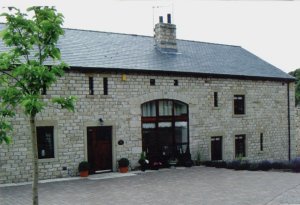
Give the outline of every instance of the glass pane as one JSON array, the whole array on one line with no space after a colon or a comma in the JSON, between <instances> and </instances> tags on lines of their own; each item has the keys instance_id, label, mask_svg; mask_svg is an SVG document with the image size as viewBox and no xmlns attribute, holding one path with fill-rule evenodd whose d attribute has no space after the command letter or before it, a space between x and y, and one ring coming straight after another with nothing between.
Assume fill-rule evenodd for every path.
<instances>
[{"instance_id":1,"label":"glass pane","mask_svg":"<svg viewBox=\"0 0 300 205\"><path fill-rule=\"evenodd\" d=\"M187 122L183 121L179 121L181 122L175 122L175 137L176 143L187 143L188 141L188 137Z\"/></svg>"},{"instance_id":2,"label":"glass pane","mask_svg":"<svg viewBox=\"0 0 300 205\"><path fill-rule=\"evenodd\" d=\"M172 133L172 128L171 126L169 127L160 127L158 130L158 144L161 155L163 158L166 157L168 158L170 155L172 151L173 140Z\"/></svg>"},{"instance_id":3,"label":"glass pane","mask_svg":"<svg viewBox=\"0 0 300 205\"><path fill-rule=\"evenodd\" d=\"M174 112L175 116L178 116L187 114L187 105L179 102L175 102L174 105Z\"/></svg>"},{"instance_id":4,"label":"glass pane","mask_svg":"<svg viewBox=\"0 0 300 205\"><path fill-rule=\"evenodd\" d=\"M157 139L156 130L154 129L143 129L142 132L142 141L143 151L147 152L146 153L147 159L152 160L156 158L160 155L159 150L157 146Z\"/></svg>"},{"instance_id":5,"label":"glass pane","mask_svg":"<svg viewBox=\"0 0 300 205\"><path fill-rule=\"evenodd\" d=\"M149 102L142 105L142 116L145 117L155 117L156 115L156 106L154 100L153 102Z\"/></svg>"},{"instance_id":6,"label":"glass pane","mask_svg":"<svg viewBox=\"0 0 300 205\"><path fill-rule=\"evenodd\" d=\"M54 158L54 142L53 131L53 127L37 127L37 135L38 153L38 157L39 159L48 158Z\"/></svg>"},{"instance_id":7,"label":"glass pane","mask_svg":"<svg viewBox=\"0 0 300 205\"><path fill-rule=\"evenodd\" d=\"M158 127L171 127L172 125L172 123L170 122L159 122L158 125Z\"/></svg>"},{"instance_id":8,"label":"glass pane","mask_svg":"<svg viewBox=\"0 0 300 205\"><path fill-rule=\"evenodd\" d=\"M142 126L143 129L154 129L155 127L155 123L143 123Z\"/></svg>"},{"instance_id":9,"label":"glass pane","mask_svg":"<svg viewBox=\"0 0 300 205\"><path fill-rule=\"evenodd\" d=\"M176 153L177 155L181 155L185 153L186 153L187 145L188 144L177 144L176 147Z\"/></svg>"},{"instance_id":10,"label":"glass pane","mask_svg":"<svg viewBox=\"0 0 300 205\"><path fill-rule=\"evenodd\" d=\"M159 101L159 115L162 116L172 116L172 101L166 100L162 101Z\"/></svg>"}]
</instances>

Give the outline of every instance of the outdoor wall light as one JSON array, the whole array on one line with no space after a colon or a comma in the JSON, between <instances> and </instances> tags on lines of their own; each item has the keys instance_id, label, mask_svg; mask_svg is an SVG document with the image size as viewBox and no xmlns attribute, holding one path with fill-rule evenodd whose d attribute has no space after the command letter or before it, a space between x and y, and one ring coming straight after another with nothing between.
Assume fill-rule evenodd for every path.
<instances>
[{"instance_id":1,"label":"outdoor wall light","mask_svg":"<svg viewBox=\"0 0 300 205\"><path fill-rule=\"evenodd\" d=\"M100 125L103 125L104 122L102 118L99 119Z\"/></svg>"}]
</instances>

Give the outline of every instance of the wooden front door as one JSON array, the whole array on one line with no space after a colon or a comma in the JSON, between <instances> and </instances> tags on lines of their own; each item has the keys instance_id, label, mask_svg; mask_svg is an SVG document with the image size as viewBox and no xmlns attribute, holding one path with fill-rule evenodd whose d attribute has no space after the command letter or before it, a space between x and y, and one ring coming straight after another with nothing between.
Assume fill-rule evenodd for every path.
<instances>
[{"instance_id":1,"label":"wooden front door","mask_svg":"<svg viewBox=\"0 0 300 205\"><path fill-rule=\"evenodd\" d=\"M110 126L103 126L99 127L88 127L87 130L88 152L88 161L90 165L90 171L91 173L95 173L97 171L106 171L112 170L112 127Z\"/></svg>"},{"instance_id":2,"label":"wooden front door","mask_svg":"<svg viewBox=\"0 0 300 205\"><path fill-rule=\"evenodd\" d=\"M211 160L222 160L222 137L220 136L216 137L211 137Z\"/></svg>"}]
</instances>

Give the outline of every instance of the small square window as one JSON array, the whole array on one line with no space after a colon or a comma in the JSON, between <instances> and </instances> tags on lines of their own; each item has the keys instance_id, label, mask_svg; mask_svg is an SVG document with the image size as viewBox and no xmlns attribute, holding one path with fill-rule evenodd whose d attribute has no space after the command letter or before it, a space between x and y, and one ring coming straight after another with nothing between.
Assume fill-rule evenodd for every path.
<instances>
[{"instance_id":1,"label":"small square window","mask_svg":"<svg viewBox=\"0 0 300 205\"><path fill-rule=\"evenodd\" d=\"M214 92L214 107L218 107L218 92Z\"/></svg>"},{"instance_id":2,"label":"small square window","mask_svg":"<svg viewBox=\"0 0 300 205\"><path fill-rule=\"evenodd\" d=\"M150 84L151 86L155 86L155 79L150 79Z\"/></svg>"},{"instance_id":3,"label":"small square window","mask_svg":"<svg viewBox=\"0 0 300 205\"><path fill-rule=\"evenodd\" d=\"M234 95L234 114L236 115L240 115L245 114L245 96L243 95Z\"/></svg>"},{"instance_id":4,"label":"small square window","mask_svg":"<svg viewBox=\"0 0 300 205\"><path fill-rule=\"evenodd\" d=\"M260 151L263 151L263 133L260 133Z\"/></svg>"},{"instance_id":5,"label":"small square window","mask_svg":"<svg viewBox=\"0 0 300 205\"><path fill-rule=\"evenodd\" d=\"M89 77L89 95L94 95L94 81L93 77Z\"/></svg>"},{"instance_id":6,"label":"small square window","mask_svg":"<svg viewBox=\"0 0 300 205\"><path fill-rule=\"evenodd\" d=\"M176 78L174 81L174 86L178 86L178 80Z\"/></svg>"},{"instance_id":7,"label":"small square window","mask_svg":"<svg viewBox=\"0 0 300 205\"><path fill-rule=\"evenodd\" d=\"M105 77L103 79L103 95L108 95L108 79L109 78Z\"/></svg>"},{"instance_id":8,"label":"small square window","mask_svg":"<svg viewBox=\"0 0 300 205\"><path fill-rule=\"evenodd\" d=\"M47 89L45 83L42 87L41 94L42 95L47 95Z\"/></svg>"}]
</instances>

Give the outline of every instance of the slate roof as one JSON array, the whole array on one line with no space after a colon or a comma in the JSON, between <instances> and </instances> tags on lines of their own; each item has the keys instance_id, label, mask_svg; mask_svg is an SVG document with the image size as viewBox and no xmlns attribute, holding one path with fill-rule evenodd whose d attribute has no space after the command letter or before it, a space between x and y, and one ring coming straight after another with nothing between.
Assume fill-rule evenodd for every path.
<instances>
[{"instance_id":1,"label":"slate roof","mask_svg":"<svg viewBox=\"0 0 300 205\"><path fill-rule=\"evenodd\" d=\"M235 46L183 40L177 40L178 54L163 53L156 49L153 37L136 35L114 33L72 29L65 29L65 35L61 37L58 45L61 51L63 60L71 67L86 69L92 68L96 69L119 70L147 71L151 72L155 71L174 72L214 76L258 78L276 79L283 80L294 80L294 78L277 68L261 59L239 46ZM0 52L6 50L2 42L0 42ZM3 29L4 24L0 24L0 30Z\"/></svg>"}]
</instances>

